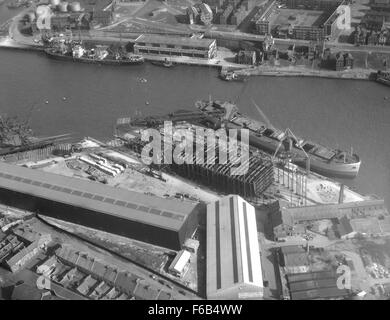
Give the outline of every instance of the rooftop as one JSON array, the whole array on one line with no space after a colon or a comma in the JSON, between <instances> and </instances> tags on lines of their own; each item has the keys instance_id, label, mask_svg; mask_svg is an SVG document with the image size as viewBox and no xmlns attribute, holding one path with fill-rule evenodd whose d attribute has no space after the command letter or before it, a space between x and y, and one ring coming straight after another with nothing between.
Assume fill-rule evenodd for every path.
<instances>
[{"instance_id":1,"label":"rooftop","mask_svg":"<svg viewBox=\"0 0 390 320\"><path fill-rule=\"evenodd\" d=\"M337 287L333 287L329 288L325 288L315 289L304 291L291 292L291 299L294 300L305 300L318 299L322 299L341 298L348 295L348 291L344 289L339 289Z\"/></svg>"},{"instance_id":2,"label":"rooftop","mask_svg":"<svg viewBox=\"0 0 390 320\"><path fill-rule=\"evenodd\" d=\"M169 229L178 230L182 227L188 215L199 209L199 205L187 202L161 198L119 188L112 187L98 183L59 175L8 164L0 162L0 187L6 189L62 203L69 204L83 208L112 215L118 217Z\"/></svg>"},{"instance_id":3,"label":"rooftop","mask_svg":"<svg viewBox=\"0 0 390 320\"><path fill-rule=\"evenodd\" d=\"M262 273L257 234L257 227L254 207L249 204L240 197L235 195L221 198L218 202L209 204L207 210L207 295L216 293L221 290L229 289L239 284L246 284L259 287L263 286Z\"/></svg>"},{"instance_id":4,"label":"rooftop","mask_svg":"<svg viewBox=\"0 0 390 320\"><path fill-rule=\"evenodd\" d=\"M208 48L216 41L213 39L204 39L185 37L164 36L147 34L143 34L138 37L135 41L135 43L151 43L166 44L182 46L192 46L197 47Z\"/></svg>"},{"instance_id":5,"label":"rooftop","mask_svg":"<svg viewBox=\"0 0 390 320\"><path fill-rule=\"evenodd\" d=\"M346 216L350 218L354 216L369 216L388 215L388 212L383 200L366 200L364 201L360 201L337 204L332 204L316 205L301 207L293 207L289 208L285 207L281 208L282 218L282 223L289 225L302 221L319 220L324 219L341 218L342 216Z\"/></svg>"}]
</instances>

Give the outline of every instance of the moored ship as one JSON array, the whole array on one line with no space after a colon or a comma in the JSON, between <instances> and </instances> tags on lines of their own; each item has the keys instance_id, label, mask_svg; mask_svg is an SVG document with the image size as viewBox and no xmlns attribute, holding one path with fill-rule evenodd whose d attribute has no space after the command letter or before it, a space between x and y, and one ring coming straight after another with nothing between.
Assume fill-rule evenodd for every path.
<instances>
[{"instance_id":1,"label":"moored ship","mask_svg":"<svg viewBox=\"0 0 390 320\"><path fill-rule=\"evenodd\" d=\"M237 73L232 71L227 71L229 72L222 73L220 74L220 78L226 81L245 81L249 78L248 77L244 75L238 74Z\"/></svg>"},{"instance_id":2,"label":"moored ship","mask_svg":"<svg viewBox=\"0 0 390 320\"><path fill-rule=\"evenodd\" d=\"M273 154L278 150L280 153L288 149L292 156L291 161L305 169L306 163L306 154L310 159L310 169L315 172L331 177L350 178L356 177L359 171L361 162L359 157L356 154L336 149L332 149L311 141L299 138L290 137L291 145L284 145L285 132L258 121L252 119L248 116L241 114L236 106L229 102L207 101L200 101L196 103L197 108L206 114L220 110L224 110L224 116L220 120L225 123L226 129L238 129L245 128L250 131L249 142L251 146L258 148Z\"/></svg>"},{"instance_id":3,"label":"moored ship","mask_svg":"<svg viewBox=\"0 0 390 320\"><path fill-rule=\"evenodd\" d=\"M115 52L110 52L106 46L96 46L92 48L87 49L80 44L73 44L67 45L63 44L60 46L54 47L50 47L45 49L45 53L50 57L55 59L87 63L92 63L112 65L135 65L144 63L144 59L142 56L129 53Z\"/></svg>"}]
</instances>

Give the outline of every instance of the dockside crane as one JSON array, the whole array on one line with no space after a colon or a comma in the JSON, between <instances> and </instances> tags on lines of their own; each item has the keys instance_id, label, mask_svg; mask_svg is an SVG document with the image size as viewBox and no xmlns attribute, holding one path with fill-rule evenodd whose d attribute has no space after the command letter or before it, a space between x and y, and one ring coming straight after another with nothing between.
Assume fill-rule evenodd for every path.
<instances>
[{"instance_id":1,"label":"dockside crane","mask_svg":"<svg viewBox=\"0 0 390 320\"><path fill-rule=\"evenodd\" d=\"M284 175L287 171L287 185L290 189L290 171L291 173L291 204L292 202L292 193L294 189L294 173L295 175L295 190L298 195L301 194L304 199L304 204L307 205L307 180L310 174L310 157L302 147L299 139L294 134L291 129L287 128L284 133L274 153L271 157L271 161L278 171L277 173L278 181L279 183L279 165L283 164L283 185L284 183ZM305 170L305 174L294 172L291 169L290 163L298 163L305 162L306 166ZM275 130L275 128L265 114L252 98L253 104L270 129ZM296 156L292 151L294 141L296 147L303 151L303 156ZM282 152L279 151L284 143L288 142L287 148ZM300 183L297 182L299 178Z\"/></svg>"}]
</instances>

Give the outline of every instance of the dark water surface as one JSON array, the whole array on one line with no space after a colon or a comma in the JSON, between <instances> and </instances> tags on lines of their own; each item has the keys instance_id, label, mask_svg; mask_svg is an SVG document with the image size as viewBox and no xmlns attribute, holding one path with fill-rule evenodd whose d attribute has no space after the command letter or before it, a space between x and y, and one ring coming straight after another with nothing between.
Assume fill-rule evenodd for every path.
<instances>
[{"instance_id":1,"label":"dark water surface","mask_svg":"<svg viewBox=\"0 0 390 320\"><path fill-rule=\"evenodd\" d=\"M180 108L185 109L193 108L194 102L199 99L208 99L210 93L214 99L237 101L242 111L256 118L261 117L252 104L251 98L258 103L273 125L281 128L290 127L294 133L326 145L354 150L362 159L361 171L357 179L347 182L351 186L355 186L361 193L373 193L385 198L390 206L390 88L373 82L306 78L291 78L259 77L250 79L246 84L225 82L218 79L216 69L201 67L189 67L181 66L171 69L165 69L147 64L140 66L101 66L64 62L48 59L43 53L0 50L0 111L10 115L15 114L27 117L31 112L31 124L36 134L47 135L71 132L75 137L92 136L98 138L106 138L111 136L116 118L124 116L134 116L137 109L145 115L166 113ZM140 77L146 78L148 83L140 83Z\"/></svg>"}]
</instances>

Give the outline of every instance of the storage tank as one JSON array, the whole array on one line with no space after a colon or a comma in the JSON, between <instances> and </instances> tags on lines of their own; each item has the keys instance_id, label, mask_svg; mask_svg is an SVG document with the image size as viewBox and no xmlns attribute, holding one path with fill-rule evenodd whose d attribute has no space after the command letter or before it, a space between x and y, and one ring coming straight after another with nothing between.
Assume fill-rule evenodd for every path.
<instances>
[{"instance_id":1,"label":"storage tank","mask_svg":"<svg viewBox=\"0 0 390 320\"><path fill-rule=\"evenodd\" d=\"M77 12L81 11L81 7L80 2L72 2L69 6L69 10L73 12Z\"/></svg>"},{"instance_id":2,"label":"storage tank","mask_svg":"<svg viewBox=\"0 0 390 320\"><path fill-rule=\"evenodd\" d=\"M64 1L65 2L61 2L58 6L59 11L62 12L67 12L68 10L68 2Z\"/></svg>"},{"instance_id":3,"label":"storage tank","mask_svg":"<svg viewBox=\"0 0 390 320\"><path fill-rule=\"evenodd\" d=\"M53 6L58 6L60 4L60 0L50 0L50 4Z\"/></svg>"}]
</instances>

